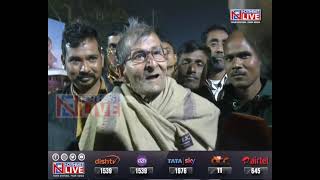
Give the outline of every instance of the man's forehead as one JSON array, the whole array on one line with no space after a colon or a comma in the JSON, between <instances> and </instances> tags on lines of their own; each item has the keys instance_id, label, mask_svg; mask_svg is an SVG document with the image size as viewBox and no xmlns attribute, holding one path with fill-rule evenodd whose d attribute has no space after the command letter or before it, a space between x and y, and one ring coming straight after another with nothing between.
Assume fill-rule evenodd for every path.
<instances>
[{"instance_id":1,"label":"man's forehead","mask_svg":"<svg viewBox=\"0 0 320 180\"><path fill-rule=\"evenodd\" d=\"M180 60L181 59L185 59L187 58L193 60L199 60L199 59L206 62L208 58L206 54L202 51L201 50L197 50L195 51L194 51L190 53L185 53L181 54Z\"/></svg>"},{"instance_id":2,"label":"man's forehead","mask_svg":"<svg viewBox=\"0 0 320 180\"><path fill-rule=\"evenodd\" d=\"M228 40L228 41L225 45L225 54L233 54L241 52L243 52L247 51L252 52L253 50L249 44L244 38L238 37L236 38L235 38Z\"/></svg>"},{"instance_id":3,"label":"man's forehead","mask_svg":"<svg viewBox=\"0 0 320 180\"><path fill-rule=\"evenodd\" d=\"M213 30L209 32L208 35L208 40L215 39L224 39L228 38L228 35L225 31L221 30Z\"/></svg>"},{"instance_id":4,"label":"man's forehead","mask_svg":"<svg viewBox=\"0 0 320 180\"><path fill-rule=\"evenodd\" d=\"M137 44L133 45L131 49L142 49L149 50L155 47L159 47L161 43L160 40L156 34L152 33L152 34L141 37L136 43Z\"/></svg>"},{"instance_id":5,"label":"man's forehead","mask_svg":"<svg viewBox=\"0 0 320 180\"><path fill-rule=\"evenodd\" d=\"M93 38L87 38L85 39L79 43L80 44L76 47L71 47L71 44L69 42L65 45L67 49L84 48L82 47L95 46L93 45L98 46L97 40Z\"/></svg>"},{"instance_id":6,"label":"man's forehead","mask_svg":"<svg viewBox=\"0 0 320 180\"><path fill-rule=\"evenodd\" d=\"M165 48L171 48L169 49L173 50L173 47L171 46L172 45L166 42L161 42L162 47Z\"/></svg>"},{"instance_id":7,"label":"man's forehead","mask_svg":"<svg viewBox=\"0 0 320 180\"><path fill-rule=\"evenodd\" d=\"M94 53L99 53L97 41L95 39L93 40L85 40L80 43L77 47L71 47L69 42L66 45L67 55L71 55L78 54Z\"/></svg>"}]
</instances>

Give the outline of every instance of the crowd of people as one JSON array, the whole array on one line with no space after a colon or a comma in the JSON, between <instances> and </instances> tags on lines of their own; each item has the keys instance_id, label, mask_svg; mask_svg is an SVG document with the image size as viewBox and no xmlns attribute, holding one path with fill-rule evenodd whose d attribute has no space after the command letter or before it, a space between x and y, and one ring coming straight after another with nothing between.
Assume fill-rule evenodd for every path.
<instances>
[{"instance_id":1,"label":"crowd of people","mask_svg":"<svg viewBox=\"0 0 320 180\"><path fill-rule=\"evenodd\" d=\"M134 18L129 18L127 27L121 32L111 32L108 38L107 51L103 50L101 42L97 32L92 26L79 22L69 24L65 28L62 39L62 62L65 68L70 83L62 89L48 95L48 150L161 150L165 151L186 150L206 151L211 150L270 150L272 146L271 140L272 116L272 80L264 78L260 72L263 65L259 48L249 41L244 33L238 29L231 30L221 25L213 25L199 34L201 41L189 40L176 49L169 39L160 35L150 26ZM69 94L75 101L76 111L73 116L57 118L56 96L59 94ZM86 116L81 114L83 108L91 112Z\"/></svg>"}]
</instances>

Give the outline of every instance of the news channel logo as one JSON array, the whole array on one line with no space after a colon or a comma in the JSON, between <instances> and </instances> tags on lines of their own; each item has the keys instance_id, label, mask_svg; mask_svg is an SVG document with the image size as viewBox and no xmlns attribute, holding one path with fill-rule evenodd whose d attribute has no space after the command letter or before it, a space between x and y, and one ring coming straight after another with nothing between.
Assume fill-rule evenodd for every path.
<instances>
[{"instance_id":1,"label":"news channel logo","mask_svg":"<svg viewBox=\"0 0 320 180\"><path fill-rule=\"evenodd\" d=\"M230 19L231 23L260 23L261 21L261 9L230 9Z\"/></svg>"},{"instance_id":2,"label":"news channel logo","mask_svg":"<svg viewBox=\"0 0 320 180\"><path fill-rule=\"evenodd\" d=\"M63 153L60 155L57 153L53 153L52 156L52 160L54 161L58 161L60 159L62 161L67 161L69 159L70 161L74 161L77 160L77 157L79 161L84 161L85 159L85 154L83 153L79 153L78 156L74 153L70 153L69 156L67 153Z\"/></svg>"},{"instance_id":3,"label":"news channel logo","mask_svg":"<svg viewBox=\"0 0 320 180\"><path fill-rule=\"evenodd\" d=\"M83 153L79 153L78 155L75 153L60 153L62 154L57 153L53 153L51 157L52 157L53 162L52 163L52 176L55 177L84 177L85 171L85 162L83 162L85 159L85 154Z\"/></svg>"},{"instance_id":4,"label":"news channel logo","mask_svg":"<svg viewBox=\"0 0 320 180\"><path fill-rule=\"evenodd\" d=\"M85 174L85 166L84 162L53 162L53 169L52 174L55 175L62 175L67 174L65 175L71 174L69 175Z\"/></svg>"},{"instance_id":5,"label":"news channel logo","mask_svg":"<svg viewBox=\"0 0 320 180\"><path fill-rule=\"evenodd\" d=\"M105 96L105 94L99 94L95 96L84 97L85 100L81 100L78 98L70 94L57 94L55 100L55 112L56 118L76 118L79 116L86 119L91 112L93 116L98 117L102 116L109 117L116 117L120 116L120 97L116 95L112 95L108 96L103 102L102 100ZM78 112L78 104L80 101L84 104L83 108ZM95 111L91 111L94 105L96 105ZM98 104L97 105L98 102L102 102Z\"/></svg>"}]
</instances>

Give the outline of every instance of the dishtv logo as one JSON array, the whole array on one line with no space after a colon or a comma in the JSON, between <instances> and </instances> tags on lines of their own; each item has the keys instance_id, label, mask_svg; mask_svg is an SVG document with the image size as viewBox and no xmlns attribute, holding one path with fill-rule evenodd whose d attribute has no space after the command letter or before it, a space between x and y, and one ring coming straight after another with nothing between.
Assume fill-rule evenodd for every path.
<instances>
[{"instance_id":1,"label":"dishtv logo","mask_svg":"<svg viewBox=\"0 0 320 180\"><path fill-rule=\"evenodd\" d=\"M261 21L261 9L230 9L230 19L231 23L260 23Z\"/></svg>"},{"instance_id":2,"label":"dishtv logo","mask_svg":"<svg viewBox=\"0 0 320 180\"><path fill-rule=\"evenodd\" d=\"M111 166L109 165L113 166L118 165L118 164L120 161L120 160L119 156L113 155L109 155L104 158L100 158L95 160L95 164L98 165L106 165Z\"/></svg>"},{"instance_id":3,"label":"dishtv logo","mask_svg":"<svg viewBox=\"0 0 320 180\"><path fill-rule=\"evenodd\" d=\"M53 162L53 169L52 173L55 174L61 174L59 175L66 174L85 174L85 169L84 162Z\"/></svg>"}]
</instances>

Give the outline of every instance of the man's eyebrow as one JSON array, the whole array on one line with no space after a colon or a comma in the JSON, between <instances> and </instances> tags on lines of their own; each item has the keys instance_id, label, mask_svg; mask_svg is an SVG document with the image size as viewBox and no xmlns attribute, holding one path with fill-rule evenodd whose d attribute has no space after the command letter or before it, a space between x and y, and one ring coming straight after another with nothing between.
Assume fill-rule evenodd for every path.
<instances>
[{"instance_id":1,"label":"man's eyebrow","mask_svg":"<svg viewBox=\"0 0 320 180\"><path fill-rule=\"evenodd\" d=\"M218 42L218 39L217 38L213 38L208 41L210 42Z\"/></svg>"},{"instance_id":2,"label":"man's eyebrow","mask_svg":"<svg viewBox=\"0 0 320 180\"><path fill-rule=\"evenodd\" d=\"M201 59L197 59L194 61L198 63L199 62L206 63Z\"/></svg>"},{"instance_id":3,"label":"man's eyebrow","mask_svg":"<svg viewBox=\"0 0 320 180\"><path fill-rule=\"evenodd\" d=\"M86 56L88 58L97 58L98 56L98 54L91 54Z\"/></svg>"},{"instance_id":4,"label":"man's eyebrow","mask_svg":"<svg viewBox=\"0 0 320 180\"><path fill-rule=\"evenodd\" d=\"M188 61L188 62L192 60L189 58L182 58L181 61Z\"/></svg>"},{"instance_id":5,"label":"man's eyebrow","mask_svg":"<svg viewBox=\"0 0 320 180\"><path fill-rule=\"evenodd\" d=\"M69 62L71 60L80 60L81 58L77 56L72 56L68 57Z\"/></svg>"}]
</instances>

